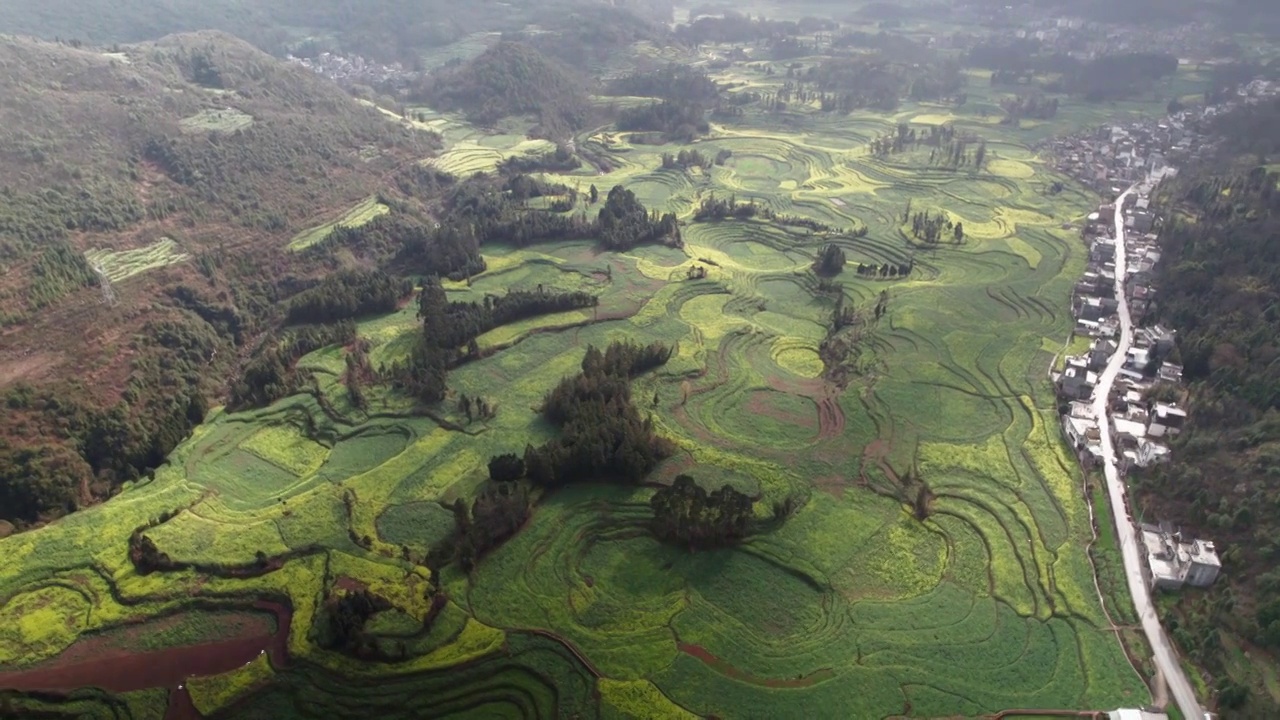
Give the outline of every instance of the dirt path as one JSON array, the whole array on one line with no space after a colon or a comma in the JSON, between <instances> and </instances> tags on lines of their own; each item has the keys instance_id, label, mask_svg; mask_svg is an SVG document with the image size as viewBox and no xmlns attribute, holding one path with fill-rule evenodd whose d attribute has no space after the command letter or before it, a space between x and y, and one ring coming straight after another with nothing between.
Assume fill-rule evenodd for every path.
<instances>
[{"instance_id":1,"label":"dirt path","mask_svg":"<svg viewBox=\"0 0 1280 720\"><path fill-rule=\"evenodd\" d=\"M845 428L846 420L843 409L835 397L829 393L818 401L819 417L819 440L833 439L842 435Z\"/></svg>"},{"instance_id":2,"label":"dirt path","mask_svg":"<svg viewBox=\"0 0 1280 720\"><path fill-rule=\"evenodd\" d=\"M733 666L726 661L716 656L702 646L680 642L677 648L682 652L700 660L714 670L730 678L752 685L770 688L801 688L811 686L834 677L834 673L827 667L806 675L802 675L792 679L759 678Z\"/></svg>"}]
</instances>

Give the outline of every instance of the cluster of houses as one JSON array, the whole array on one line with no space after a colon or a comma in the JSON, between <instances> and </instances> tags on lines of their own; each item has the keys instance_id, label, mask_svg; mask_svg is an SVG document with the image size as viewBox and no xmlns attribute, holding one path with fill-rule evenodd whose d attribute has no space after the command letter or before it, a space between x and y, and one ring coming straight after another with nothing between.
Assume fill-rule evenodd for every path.
<instances>
[{"instance_id":1,"label":"cluster of houses","mask_svg":"<svg viewBox=\"0 0 1280 720\"><path fill-rule=\"evenodd\" d=\"M348 57L324 51L315 57L299 58L290 54L286 57L287 61L300 65L341 85L362 84L371 86L407 78L411 74L399 63L385 65L371 61L359 56Z\"/></svg>"},{"instance_id":2,"label":"cluster of houses","mask_svg":"<svg viewBox=\"0 0 1280 720\"><path fill-rule=\"evenodd\" d=\"M1161 257L1149 196L1160 179L1174 171L1164 163L1165 152L1186 136L1173 132L1170 122L1150 126L1108 127L1083 139L1059 141L1064 147L1075 141L1090 149L1071 151L1078 159L1067 158L1065 168L1075 168L1082 181L1095 184L1104 195L1117 195L1136 181L1137 189L1119 211L1124 228L1125 267L1120 290L1124 293L1134 328L1119 371L1103 408L1107 417L1099 417L1094 400L1100 376L1120 349L1120 300L1117 296L1115 221L1117 212L1115 204L1104 204L1091 214L1082 232L1089 247L1088 267L1073 289L1074 335L1091 339L1087 353L1067 357L1055 383L1063 408L1062 426L1065 437L1085 468L1103 464L1102 432L1110 432L1120 474L1168 460L1171 440L1183 431L1188 411L1179 403L1186 394L1182 384L1182 369L1174 360L1176 330L1147 322L1156 298L1153 273ZM1175 589L1184 585L1207 586L1215 580L1221 565L1212 542L1185 540L1171 529L1143 526L1142 539L1147 550L1150 582L1155 589ZM1087 155L1097 151L1102 163Z\"/></svg>"},{"instance_id":3,"label":"cluster of houses","mask_svg":"<svg viewBox=\"0 0 1280 720\"><path fill-rule=\"evenodd\" d=\"M1055 384L1067 410L1063 418L1064 433L1086 467L1102 462L1101 423L1091 403L1100 374L1119 350L1119 300L1116 296L1115 239L1103 235L1114 217L1115 206L1103 205L1084 230L1091 245L1087 269L1073 290L1072 306L1076 320L1075 335L1092 339L1087 353L1067 357ZM1169 457L1168 439L1182 431L1187 412L1176 401L1184 394L1181 388L1182 368L1170 359L1175 348L1175 331L1156 325L1136 328L1107 406L1122 470L1148 466ZM1122 209L1126 226L1126 275L1124 284L1133 323L1140 324L1156 298L1151 276L1160 256L1149 210L1143 207L1153 183L1150 179L1139 188L1139 202Z\"/></svg>"},{"instance_id":4,"label":"cluster of houses","mask_svg":"<svg viewBox=\"0 0 1280 720\"><path fill-rule=\"evenodd\" d=\"M1054 159L1055 168L1104 196L1117 196L1125 188L1167 168L1199 160L1215 150L1215 142L1198 129L1208 126L1205 121L1244 104L1252 104L1280 93L1280 84L1258 78L1238 88L1236 95L1219 104L1186 108L1158 119L1102 126L1092 132L1051 139L1044 148ZM1149 233L1154 221L1144 194L1138 200L1126 224L1130 230L1140 234ZM1109 224L1114 208L1103 207L1098 214L1091 216L1091 221Z\"/></svg>"},{"instance_id":5,"label":"cluster of houses","mask_svg":"<svg viewBox=\"0 0 1280 720\"><path fill-rule=\"evenodd\" d=\"M1181 367L1174 361L1176 330L1151 323L1156 299L1153 274L1161 258L1150 195L1158 181L1175 172L1171 164L1181 164L1213 149L1210 139L1197 131L1203 120L1243 104L1252 104L1280 93L1280 84L1258 79L1238 88L1237 94L1219 105L1182 110L1160 119L1106 126L1085 134L1051 140L1049 148L1057 168L1106 197L1117 197L1130 185L1138 188L1120 211L1125 237L1125 274L1121 285L1134 329L1120 370L1103 407L1107 417L1098 417L1093 399L1101 375L1119 349L1120 324L1116 277L1115 203L1103 204L1089 218L1082 232L1090 251L1086 270L1075 286L1072 298L1076 337L1090 338L1088 352L1068 357L1054 381L1062 404L1062 431L1085 468L1103 464L1102 433L1110 431L1120 474L1168 460L1171 439L1181 433L1187 420ZM1150 581L1155 589L1176 589L1184 585L1207 586L1217 578L1221 565L1213 542L1185 538L1168 526L1143 525L1140 529L1147 556Z\"/></svg>"}]
</instances>

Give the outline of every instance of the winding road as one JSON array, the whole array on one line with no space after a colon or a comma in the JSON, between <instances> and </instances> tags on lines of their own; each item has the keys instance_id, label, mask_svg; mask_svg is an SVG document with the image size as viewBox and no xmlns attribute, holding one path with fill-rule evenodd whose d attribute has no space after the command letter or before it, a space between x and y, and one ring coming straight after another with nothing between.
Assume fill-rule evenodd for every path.
<instances>
[{"instance_id":1,"label":"winding road","mask_svg":"<svg viewBox=\"0 0 1280 720\"><path fill-rule=\"evenodd\" d=\"M1118 469L1112 437L1112 424L1107 405L1114 382L1123 364L1132 341L1132 325L1125 291L1126 261L1123 203L1136 190L1136 184L1117 198L1115 208L1116 249L1115 266L1115 292L1119 307L1121 330L1118 348L1099 379L1093 400L1093 408L1100 425L1102 451L1105 462L1105 475L1131 596L1154 655L1155 665L1165 680L1179 709L1187 720L1198 720L1204 717L1204 712L1169 640L1162 627L1152 601L1150 589L1145 581L1136 528L1126 500L1126 488Z\"/></svg>"}]
</instances>

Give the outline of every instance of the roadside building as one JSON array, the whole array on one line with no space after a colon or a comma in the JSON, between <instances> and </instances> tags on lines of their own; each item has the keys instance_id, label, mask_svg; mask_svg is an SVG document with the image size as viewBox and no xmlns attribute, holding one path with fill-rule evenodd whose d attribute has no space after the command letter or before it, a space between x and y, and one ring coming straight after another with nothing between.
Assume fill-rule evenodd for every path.
<instances>
[{"instance_id":1,"label":"roadside building","mask_svg":"<svg viewBox=\"0 0 1280 720\"><path fill-rule=\"evenodd\" d=\"M1145 524L1141 527L1142 538L1147 554L1153 589L1176 590L1187 584L1196 587L1207 587L1213 584L1221 570L1221 563L1213 542L1197 539L1185 540L1180 533L1172 532L1168 526L1156 526Z\"/></svg>"}]
</instances>

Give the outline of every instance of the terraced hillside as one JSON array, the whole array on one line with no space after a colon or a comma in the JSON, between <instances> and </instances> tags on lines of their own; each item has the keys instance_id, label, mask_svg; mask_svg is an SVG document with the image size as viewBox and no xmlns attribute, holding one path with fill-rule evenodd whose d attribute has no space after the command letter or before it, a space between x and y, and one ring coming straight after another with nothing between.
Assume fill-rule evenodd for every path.
<instances>
[{"instance_id":1,"label":"terraced hillside","mask_svg":"<svg viewBox=\"0 0 1280 720\"><path fill-rule=\"evenodd\" d=\"M909 717L976 716L1011 708L1113 709L1151 700L1104 612L1086 550L1094 538L1082 479L1061 440L1046 370L1071 329L1067 296L1084 263L1077 233L1065 228L1097 200L1070 185L1051 195L1047 171L1019 133L963 116L954 122L988 138L987 166L953 171L930 166L927 147L877 159L866 152L869 141L905 120L923 128L941 108L912 106L897 115L791 116L791 133L772 115L751 116L687 147L642 145L607 128L580 134L576 146L609 166L551 178L575 187L625 185L650 208L679 213L685 246L600 254L590 242L568 242L518 250L486 246L486 272L445 288L456 301L538 286L599 294L599 307L522 321L479 337L483 357L449 373L451 394L434 419L414 414L401 396L373 387L366 412L353 407L342 381L352 347L326 347L303 358L318 386L259 411L214 413L150 480L129 487L116 499L39 530L0 540L8 570L0 580L0 687L60 688L78 671L76 649L128 627L126 650L205 676L165 695L173 680L150 669L65 698L10 695L13 708L155 718L169 705L221 717ZM676 346L670 363L634 381L642 412L680 449L649 480L662 484L685 472L710 489L729 483L768 506L791 501L799 508L785 524L734 549L692 553L656 542L646 530L652 487L584 486L542 497L530 522L468 574L429 566L429 550L452 531L454 501L475 497L490 457L546 441L555 431L536 411L545 393L580 366L586 347L624 338ZM381 660L360 662L323 646L327 597L366 588L389 602L368 621ZM420 326L412 307L359 325L374 367L405 357ZM519 138L493 149L456 119L439 119L467 141L435 161L476 170L515 150ZM127 556L136 528L184 569L140 575ZM910 214L945 213L964 235L929 244L912 238ZM769 209L753 218L695 222L693 214L714 196ZM836 308L853 308L859 330L852 346L834 356L826 340ZM843 248L849 263L834 285L820 282L810 267L829 243ZM662 169L661 154L686 149L725 159L705 169ZM453 402L464 394L500 405L492 419L468 421ZM214 610L241 618L213 639L196 632ZM148 634L161 621L182 631ZM202 646L201 664L180 649Z\"/></svg>"}]
</instances>

